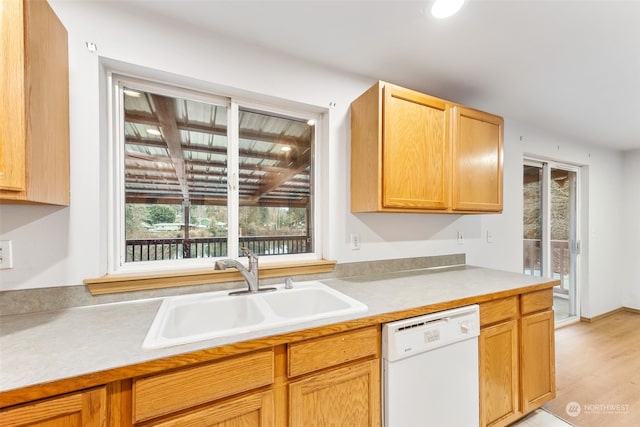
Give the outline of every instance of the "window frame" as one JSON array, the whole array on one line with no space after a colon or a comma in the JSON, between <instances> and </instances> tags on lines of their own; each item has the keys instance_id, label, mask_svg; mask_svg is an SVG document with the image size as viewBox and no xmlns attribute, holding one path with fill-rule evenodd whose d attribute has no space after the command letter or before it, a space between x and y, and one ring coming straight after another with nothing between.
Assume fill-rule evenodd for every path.
<instances>
[{"instance_id":1,"label":"window frame","mask_svg":"<svg viewBox=\"0 0 640 427\"><path fill-rule=\"evenodd\" d=\"M313 252L301 254L270 255L259 258L261 265L296 264L312 263L323 259L322 202L322 177L321 147L323 139L323 121L326 117L326 109L241 91L211 89L207 87L187 86L144 76L136 76L116 70L106 70L107 89L107 133L106 168L107 206L106 261L107 275L156 274L179 271L188 271L212 267L217 257L150 261L126 262L125 231L124 146L124 104L123 87L130 86L154 93L227 107L227 157L229 164L228 178L231 189L227 191L228 223L228 257L238 259L238 221L239 199L238 193L239 143L238 115L240 109L247 109L304 120L315 119L311 164L311 214L309 219L313 233Z\"/></svg>"}]
</instances>

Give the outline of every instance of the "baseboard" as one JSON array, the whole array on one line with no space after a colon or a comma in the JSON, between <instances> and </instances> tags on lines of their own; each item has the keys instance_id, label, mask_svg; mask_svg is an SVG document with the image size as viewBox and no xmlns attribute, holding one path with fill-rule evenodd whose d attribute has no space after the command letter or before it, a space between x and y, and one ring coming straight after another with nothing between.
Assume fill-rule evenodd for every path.
<instances>
[{"instance_id":1,"label":"baseboard","mask_svg":"<svg viewBox=\"0 0 640 427\"><path fill-rule=\"evenodd\" d=\"M640 314L640 310L632 308L626 307L621 307L610 311L590 318L588 317L581 317L579 321L584 322L592 323L594 322L618 313L624 312L628 312L636 314Z\"/></svg>"}]
</instances>

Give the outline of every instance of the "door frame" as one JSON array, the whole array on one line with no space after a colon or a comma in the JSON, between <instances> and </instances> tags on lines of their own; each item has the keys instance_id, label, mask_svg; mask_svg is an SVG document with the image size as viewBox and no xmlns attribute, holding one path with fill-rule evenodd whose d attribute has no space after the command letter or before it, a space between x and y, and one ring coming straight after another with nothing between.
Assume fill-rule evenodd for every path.
<instances>
[{"instance_id":1,"label":"door frame","mask_svg":"<svg viewBox=\"0 0 640 427\"><path fill-rule=\"evenodd\" d=\"M573 215L569 239L569 248L573 262L574 286L569 291L573 296L575 303L575 315L556 321L556 327L563 326L580 321L581 315L581 262L582 242L581 235L582 219L581 198L582 166L530 155L525 155L522 166L542 167L542 185L541 204L542 220L541 255L542 267L541 276L546 277L552 277L551 246L550 237L551 229L550 225L551 205L549 201L550 191L551 169L567 170L576 174L574 209L576 214Z\"/></svg>"}]
</instances>

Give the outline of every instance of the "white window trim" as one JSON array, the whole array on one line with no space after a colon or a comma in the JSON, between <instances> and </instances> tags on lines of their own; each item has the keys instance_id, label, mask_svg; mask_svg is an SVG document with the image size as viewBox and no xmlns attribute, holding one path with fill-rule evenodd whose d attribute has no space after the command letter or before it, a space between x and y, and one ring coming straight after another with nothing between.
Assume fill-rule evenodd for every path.
<instances>
[{"instance_id":1,"label":"white window trim","mask_svg":"<svg viewBox=\"0 0 640 427\"><path fill-rule=\"evenodd\" d=\"M310 119L315 120L312 160L312 197L311 218L313 233L314 252L302 254L272 255L259 258L261 264L276 264L294 262L307 262L323 259L323 244L322 197L323 193L322 178L321 146L325 143L323 131L327 109L320 107L275 99L264 103L265 96L259 95L254 96L261 102L248 99L245 91L238 90L236 97L227 90L215 95L209 93L211 89L199 89L191 87L182 88L153 78L135 76L112 69L106 69L107 95L107 158L106 163L107 237L106 241L107 267L107 274L126 274L193 270L212 267L217 258L201 258L155 261L125 262L124 191L123 169L124 161L124 142L122 86L129 84L139 88L170 96L184 98L228 107L230 112L237 113L240 107L258 110L306 120ZM238 230L238 131L237 115L230 114L227 125L229 130L228 142L229 146L230 184L236 188L228 191L229 215L229 229ZM238 239L228 239L229 258L237 258L238 248Z\"/></svg>"}]
</instances>

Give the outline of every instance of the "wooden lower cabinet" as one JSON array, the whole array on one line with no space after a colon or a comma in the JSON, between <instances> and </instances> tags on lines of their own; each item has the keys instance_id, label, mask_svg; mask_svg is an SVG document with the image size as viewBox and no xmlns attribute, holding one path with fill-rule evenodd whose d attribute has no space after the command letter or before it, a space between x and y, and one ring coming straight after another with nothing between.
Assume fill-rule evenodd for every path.
<instances>
[{"instance_id":1,"label":"wooden lower cabinet","mask_svg":"<svg viewBox=\"0 0 640 427\"><path fill-rule=\"evenodd\" d=\"M129 413L122 418L132 421L121 425L138 427L159 426L255 427L262 426L331 426L340 425L374 427L380 426L380 329L375 325L293 342L286 344L135 378L131 380L130 395L124 394L122 407Z\"/></svg>"},{"instance_id":2,"label":"wooden lower cabinet","mask_svg":"<svg viewBox=\"0 0 640 427\"><path fill-rule=\"evenodd\" d=\"M203 426L212 427L275 427L275 415L274 392L270 390L265 392L257 393L231 400L225 403L217 404L161 421L156 421L151 424L156 427L199 427Z\"/></svg>"},{"instance_id":3,"label":"wooden lower cabinet","mask_svg":"<svg viewBox=\"0 0 640 427\"><path fill-rule=\"evenodd\" d=\"M481 329L479 341L480 391L480 427L498 427L506 426L536 409L555 397L555 380L554 323L552 289L526 293L519 296L500 299L480 304Z\"/></svg>"},{"instance_id":4,"label":"wooden lower cabinet","mask_svg":"<svg viewBox=\"0 0 640 427\"><path fill-rule=\"evenodd\" d=\"M270 386L274 380L274 351L271 347L251 353L229 357L219 360L139 378L134 379L132 390L132 417L134 422L140 422L167 415L231 397L243 393L247 393L260 388Z\"/></svg>"},{"instance_id":5,"label":"wooden lower cabinet","mask_svg":"<svg viewBox=\"0 0 640 427\"><path fill-rule=\"evenodd\" d=\"M94 389L42 400L6 409L0 410L0 425L4 427L18 427L22 426L37 427L105 427L107 420L106 387L100 387Z\"/></svg>"},{"instance_id":6,"label":"wooden lower cabinet","mask_svg":"<svg viewBox=\"0 0 640 427\"><path fill-rule=\"evenodd\" d=\"M554 325L554 315L552 309L536 314L523 316L521 320L521 338L522 408L524 413L530 412L555 397L555 358Z\"/></svg>"},{"instance_id":7,"label":"wooden lower cabinet","mask_svg":"<svg viewBox=\"0 0 640 427\"><path fill-rule=\"evenodd\" d=\"M381 420L380 393L380 366L379 359L359 363L354 365L311 376L301 380L292 382L289 386L289 427L340 426L361 427L380 426Z\"/></svg>"},{"instance_id":8,"label":"wooden lower cabinet","mask_svg":"<svg viewBox=\"0 0 640 427\"><path fill-rule=\"evenodd\" d=\"M340 426L359 427L380 427L382 418L380 357L381 347L379 324L310 337L213 360L195 362L134 377L123 378L101 386L0 409L0 427L30 426L51 427L131 427L164 426L256 427L261 426L306 427ZM480 302L479 371L480 427L506 426L555 397L554 323L552 289L544 290Z\"/></svg>"},{"instance_id":9,"label":"wooden lower cabinet","mask_svg":"<svg viewBox=\"0 0 640 427\"><path fill-rule=\"evenodd\" d=\"M520 414L518 401L519 391L518 323L516 319L482 329L480 333L479 342L480 390L481 427L500 425L505 425L518 418Z\"/></svg>"}]
</instances>

